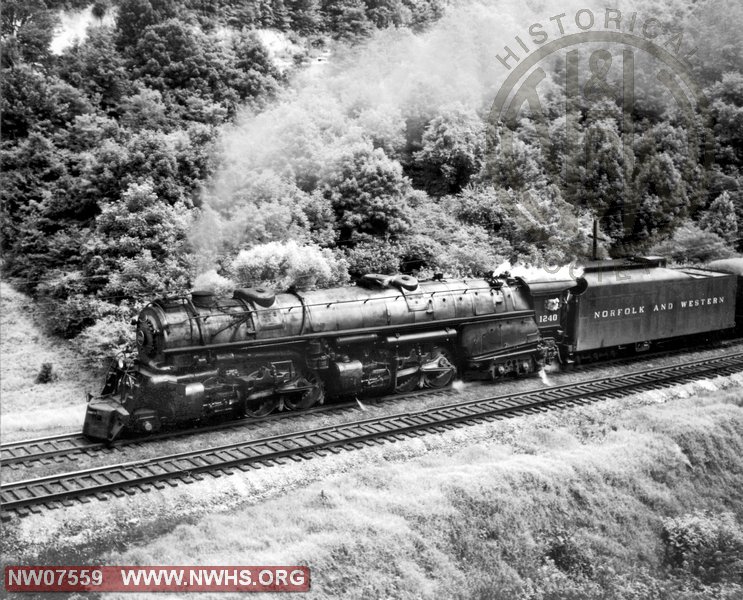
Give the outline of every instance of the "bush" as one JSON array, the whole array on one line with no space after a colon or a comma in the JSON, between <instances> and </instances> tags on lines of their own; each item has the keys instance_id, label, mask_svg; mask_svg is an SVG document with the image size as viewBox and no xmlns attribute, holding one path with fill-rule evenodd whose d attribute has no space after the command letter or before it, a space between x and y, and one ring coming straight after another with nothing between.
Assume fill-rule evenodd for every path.
<instances>
[{"instance_id":1,"label":"bush","mask_svg":"<svg viewBox=\"0 0 743 600\"><path fill-rule=\"evenodd\" d=\"M53 369L53 364L46 362L41 364L41 368L35 380L35 383L40 384L44 384L49 383L55 380L57 376Z\"/></svg>"},{"instance_id":2,"label":"bush","mask_svg":"<svg viewBox=\"0 0 743 600\"><path fill-rule=\"evenodd\" d=\"M485 127L482 119L473 111L467 110L461 104L444 110L442 114L436 117L427 125L422 137L422 149L413 154L415 165L425 173L423 184L430 193L437 195L450 192L457 192L469 182L471 177L479 172L484 162L485 142Z\"/></svg>"},{"instance_id":3,"label":"bush","mask_svg":"<svg viewBox=\"0 0 743 600\"><path fill-rule=\"evenodd\" d=\"M512 219L508 216L501 197L506 193L491 186L475 186L471 185L463 189L458 195L445 198L442 203L445 208L464 222L468 224L483 226L489 233L504 235L511 235Z\"/></svg>"},{"instance_id":4,"label":"bush","mask_svg":"<svg viewBox=\"0 0 743 600\"><path fill-rule=\"evenodd\" d=\"M68 298L56 306L56 310L49 311L47 315L47 324L51 333L67 338L73 338L85 328L93 324L100 314L98 303L96 299L77 294Z\"/></svg>"},{"instance_id":5,"label":"bush","mask_svg":"<svg viewBox=\"0 0 743 600\"><path fill-rule=\"evenodd\" d=\"M345 283L348 279L348 266L345 260L338 258L329 250L314 245L300 246L294 241L272 242L241 251L231 264L230 270L233 277L240 285L254 286L262 285L281 290L294 286L298 289L307 289L328 287Z\"/></svg>"},{"instance_id":6,"label":"bush","mask_svg":"<svg viewBox=\"0 0 743 600\"><path fill-rule=\"evenodd\" d=\"M44 279L41 280L37 288L37 292L46 300L63 300L75 295L84 295L87 290L88 282L83 272L78 270L71 270L65 271L58 269L53 269L48 272Z\"/></svg>"},{"instance_id":7,"label":"bush","mask_svg":"<svg viewBox=\"0 0 743 600\"><path fill-rule=\"evenodd\" d=\"M123 353L125 354L134 349L134 328L131 323L131 319L123 311L118 314L110 314L100 319L94 324L88 327L74 340L82 357L97 366L104 366L111 358Z\"/></svg>"},{"instance_id":8,"label":"bush","mask_svg":"<svg viewBox=\"0 0 743 600\"><path fill-rule=\"evenodd\" d=\"M93 297L76 294L55 305L54 309L46 311L46 323L51 333L68 339L73 338L102 318L109 316L118 316L122 318L130 318L130 310L126 305L118 306Z\"/></svg>"},{"instance_id":9,"label":"bush","mask_svg":"<svg viewBox=\"0 0 743 600\"><path fill-rule=\"evenodd\" d=\"M193 290L208 290L218 296L224 296L229 294L238 286L231 279L221 276L213 269L199 275L195 280L193 286Z\"/></svg>"},{"instance_id":10,"label":"bush","mask_svg":"<svg viewBox=\"0 0 743 600\"><path fill-rule=\"evenodd\" d=\"M663 521L662 539L665 546L665 561L670 567L682 570L696 576L705 583L710 583L728 580L743 582L743 530L732 513L727 512L715 515L707 513L697 512L674 518L668 518Z\"/></svg>"},{"instance_id":11,"label":"bush","mask_svg":"<svg viewBox=\"0 0 743 600\"><path fill-rule=\"evenodd\" d=\"M657 244L650 249L650 253L669 257L676 263L701 263L713 260L728 258L736 254L726 241L715 233L703 230L692 223L686 222L677 229L671 238Z\"/></svg>"},{"instance_id":12,"label":"bush","mask_svg":"<svg viewBox=\"0 0 743 600\"><path fill-rule=\"evenodd\" d=\"M437 203L425 197L420 197L414 207L418 216L407 242L408 248L404 256L411 258L417 255L426 259L423 267L435 271L440 271L452 276L475 276L495 269L513 250L507 241L489 231L484 224L474 223L459 218L451 202Z\"/></svg>"},{"instance_id":13,"label":"bush","mask_svg":"<svg viewBox=\"0 0 743 600\"><path fill-rule=\"evenodd\" d=\"M404 249L400 244L369 236L360 236L360 241L343 252L348 263L348 269L350 274L357 277L370 273L393 274L412 271L407 263L409 259L404 256Z\"/></svg>"},{"instance_id":14,"label":"bush","mask_svg":"<svg viewBox=\"0 0 743 600\"><path fill-rule=\"evenodd\" d=\"M380 236L397 236L409 230L414 217L409 203L414 199L414 193L409 179L404 176L400 163L389 158L381 148L373 148L370 142L364 141L348 147L343 147L330 154L322 170L319 185L323 195L332 205L342 239L349 240L355 232Z\"/></svg>"},{"instance_id":15,"label":"bush","mask_svg":"<svg viewBox=\"0 0 743 600\"><path fill-rule=\"evenodd\" d=\"M581 548L570 533L565 531L559 531L552 536L548 543L544 558L550 559L559 570L572 575L582 575L592 577L594 569L590 561Z\"/></svg>"}]
</instances>

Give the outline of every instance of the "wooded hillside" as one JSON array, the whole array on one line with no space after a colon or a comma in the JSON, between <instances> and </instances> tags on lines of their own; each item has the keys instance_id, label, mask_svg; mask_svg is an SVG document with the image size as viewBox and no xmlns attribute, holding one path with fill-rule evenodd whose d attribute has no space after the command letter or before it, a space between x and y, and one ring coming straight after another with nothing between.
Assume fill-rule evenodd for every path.
<instances>
[{"instance_id":1,"label":"wooded hillside","mask_svg":"<svg viewBox=\"0 0 743 600\"><path fill-rule=\"evenodd\" d=\"M55 54L50 50L60 11L87 8L88 1L8 0L2 11L2 269L48 310L50 330L61 336L78 339L92 357L129 336L131 315L146 299L203 285L224 289L258 282L283 287L330 286L365 272L478 274L492 270L506 260L540 264L572 261L590 256L592 220L600 217L603 255L655 251L689 262L729 256L741 248L737 223L743 216L743 43L733 24L743 24L743 9L733 2L658 2L643 8L669 32L682 28L685 44L696 47L691 73L708 99L715 160L706 170L689 142L688 125L640 72L632 117L634 138L631 175L622 143L621 105L609 96L574 105L565 116L564 63L557 59L540 89L552 151L543 153L534 120L527 113L517 125L507 151L500 151L504 129L486 120L504 71L493 57L532 21L549 16L512 2L473 3L436 0L238 0L214 2L159 0L99 0L91 7L95 19L83 40ZM586 152L570 171L564 166L568 122L571 136ZM283 44L283 56L265 44L270 33Z\"/></svg>"}]
</instances>

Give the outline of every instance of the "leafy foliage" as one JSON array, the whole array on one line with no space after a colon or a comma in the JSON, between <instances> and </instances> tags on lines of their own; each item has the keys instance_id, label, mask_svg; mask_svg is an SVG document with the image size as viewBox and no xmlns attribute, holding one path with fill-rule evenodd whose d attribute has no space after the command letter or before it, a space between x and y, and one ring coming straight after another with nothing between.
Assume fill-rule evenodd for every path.
<instances>
[{"instance_id":1,"label":"leafy foliage","mask_svg":"<svg viewBox=\"0 0 743 600\"><path fill-rule=\"evenodd\" d=\"M49 59L50 53L49 47L51 43L57 20L56 16L43 0L9 0L3 3L3 9L0 18L0 48L1 64L3 68L15 67L23 63L44 62Z\"/></svg>"},{"instance_id":2,"label":"leafy foliage","mask_svg":"<svg viewBox=\"0 0 743 600\"><path fill-rule=\"evenodd\" d=\"M702 230L692 223L686 222L677 229L671 238L659 243L652 247L651 252L658 255L667 256L677 263L684 264L703 263L718 259L728 258L734 255L733 251L723 238L708 230Z\"/></svg>"},{"instance_id":3,"label":"leafy foliage","mask_svg":"<svg viewBox=\"0 0 743 600\"><path fill-rule=\"evenodd\" d=\"M112 357L131 352L134 345L133 333L131 323L133 316L131 311L120 311L113 314L107 314L85 329L75 338L75 344L81 356L90 363L100 367L109 363Z\"/></svg>"},{"instance_id":4,"label":"leafy foliage","mask_svg":"<svg viewBox=\"0 0 743 600\"><path fill-rule=\"evenodd\" d=\"M100 319L118 313L119 309L116 305L82 294L75 294L68 297L63 301L55 303L55 310L47 315L47 325L51 333L66 338L74 338L83 330L95 324Z\"/></svg>"},{"instance_id":5,"label":"leafy foliage","mask_svg":"<svg viewBox=\"0 0 743 600\"><path fill-rule=\"evenodd\" d=\"M550 560L558 569L566 573L579 576L590 576L594 573L594 568L590 561L572 535L564 530L560 530L551 535L545 553L545 558Z\"/></svg>"},{"instance_id":6,"label":"leafy foliage","mask_svg":"<svg viewBox=\"0 0 743 600\"><path fill-rule=\"evenodd\" d=\"M668 111L641 71L634 117L634 147L628 151L620 106L608 98L566 104L563 65L556 64L540 84L541 116L527 109L515 122L485 124L495 79L481 65L493 59L489 43L461 23L493 25L491 7L452 5L435 31L425 32L445 14L443 0L288 0L232 1L116 0L94 4L96 19L115 9L115 26L92 25L83 38L56 55L51 52L57 9L84 3L10 0L3 5L0 179L3 269L33 295L57 308L49 324L60 336L75 336L104 320L99 333L117 334L118 305L133 307L140 298L189 288L194 280L223 289L235 279L262 281L275 285L331 285L370 271L471 276L492 270L503 261L560 262L589 257L591 220L600 219L602 256L655 249L683 261L728 256L738 241L738 222L743 216L740 123L742 102L739 40L727 33L698 40L701 55L720 57L714 67L698 75L709 98L717 165L705 173L698 145L681 115ZM724 21L723 8L691 9L684 20L703 32ZM576 156L572 144L586 151Z\"/></svg>"},{"instance_id":7,"label":"leafy foliage","mask_svg":"<svg viewBox=\"0 0 743 600\"><path fill-rule=\"evenodd\" d=\"M53 381L57 378L57 374L53 371L53 363L46 362L41 364L41 368L35 380L35 383L45 384Z\"/></svg>"},{"instance_id":8,"label":"leafy foliage","mask_svg":"<svg viewBox=\"0 0 743 600\"><path fill-rule=\"evenodd\" d=\"M721 195L716 198L702 215L699 221L700 228L715 234L719 236L734 246L737 242L738 230L738 222L734 204L730 195L726 190Z\"/></svg>"},{"instance_id":9,"label":"leafy foliage","mask_svg":"<svg viewBox=\"0 0 743 600\"><path fill-rule=\"evenodd\" d=\"M668 565L694 575L707 584L727 579L743 582L743 530L732 513L711 514L696 512L678 517L665 519L663 523L662 537L665 547L665 559Z\"/></svg>"},{"instance_id":10,"label":"leafy foliage","mask_svg":"<svg viewBox=\"0 0 743 600\"><path fill-rule=\"evenodd\" d=\"M22 65L3 71L2 84L2 97L0 104L2 112L1 122L5 139L21 139L36 131L46 133L67 125L77 116L93 112L89 101L82 92L54 76L47 76L27 64Z\"/></svg>"},{"instance_id":11,"label":"leafy foliage","mask_svg":"<svg viewBox=\"0 0 743 600\"><path fill-rule=\"evenodd\" d=\"M735 166L739 168L743 157L743 73L736 71L723 73L722 80L714 84L709 91L711 107L715 123L714 130L717 156L717 160L727 167Z\"/></svg>"},{"instance_id":12,"label":"leafy foliage","mask_svg":"<svg viewBox=\"0 0 743 600\"><path fill-rule=\"evenodd\" d=\"M123 97L131 90L132 84L128 76L126 60L116 49L113 32L107 27L94 27L89 29L85 41L76 43L60 57L58 69L61 77L70 84L85 92L88 97L95 100L103 110L125 113L125 107L119 105Z\"/></svg>"},{"instance_id":13,"label":"leafy foliage","mask_svg":"<svg viewBox=\"0 0 743 600\"><path fill-rule=\"evenodd\" d=\"M178 16L177 3L172 0L121 0L119 7L116 25L118 36L117 42L121 48L131 48L136 44L148 27Z\"/></svg>"},{"instance_id":14,"label":"leafy foliage","mask_svg":"<svg viewBox=\"0 0 743 600\"><path fill-rule=\"evenodd\" d=\"M229 269L234 279L240 286L251 287L263 285L277 289L288 289L292 287L299 289L312 289L316 287L327 287L344 283L348 279L346 262L333 255L331 251L314 246L301 246L292 240L284 243L272 242L256 246L249 250L242 250L232 262Z\"/></svg>"},{"instance_id":15,"label":"leafy foliage","mask_svg":"<svg viewBox=\"0 0 743 600\"><path fill-rule=\"evenodd\" d=\"M466 110L462 106L458 106L436 117L426 127L422 136L422 148L414 154L415 165L422 171L429 173L428 180L424 183L430 192L457 192L468 183L473 176L479 173L483 165L485 149L485 127L483 121L477 114Z\"/></svg>"},{"instance_id":16,"label":"leafy foliage","mask_svg":"<svg viewBox=\"0 0 743 600\"><path fill-rule=\"evenodd\" d=\"M131 184L122 195L122 201L102 205L100 214L97 218L94 234L84 250L88 272L108 281L100 288L105 294L125 298L159 294L171 289L185 288L188 280L188 269L177 249L184 244L190 221L186 207L179 202L171 206L159 200L150 181L139 184Z\"/></svg>"},{"instance_id":17,"label":"leafy foliage","mask_svg":"<svg viewBox=\"0 0 743 600\"><path fill-rule=\"evenodd\" d=\"M324 197L329 200L335 213L342 240L350 240L354 232L367 233L374 235L397 235L406 231L410 226L412 216L407 208L407 199L413 190L409 180L403 174L400 164L388 158L382 149L372 149L367 143L341 150L328 164L321 175L318 186L322 191Z\"/></svg>"}]
</instances>

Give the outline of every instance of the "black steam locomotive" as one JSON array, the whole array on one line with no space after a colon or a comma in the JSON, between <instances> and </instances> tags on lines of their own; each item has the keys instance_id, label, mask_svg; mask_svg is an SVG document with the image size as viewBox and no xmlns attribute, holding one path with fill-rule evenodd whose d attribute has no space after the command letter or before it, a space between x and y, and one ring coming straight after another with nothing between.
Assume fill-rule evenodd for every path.
<instances>
[{"instance_id":1,"label":"black steam locomotive","mask_svg":"<svg viewBox=\"0 0 743 600\"><path fill-rule=\"evenodd\" d=\"M589 263L579 277L541 276L419 281L408 275L366 275L354 286L314 291L277 293L263 288L238 288L231 299L196 290L188 297L172 297L154 301L140 313L137 326L138 359L132 365L120 361L110 368L101 395L89 402L83 432L91 438L113 440L124 431L149 433L168 425L196 421L218 415L260 417L277 410L302 410L323 402L327 398L405 392L421 387L445 387L456 377L493 380L503 376L533 373L554 360L565 366L589 356L595 358L623 349L641 352L659 341L726 331L735 327L738 275L743 273L743 262L725 264L729 274L715 270L667 268L663 258L651 257Z\"/></svg>"}]
</instances>

